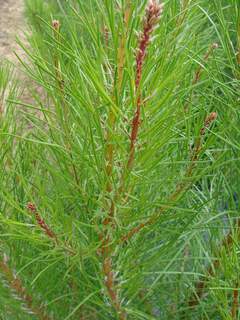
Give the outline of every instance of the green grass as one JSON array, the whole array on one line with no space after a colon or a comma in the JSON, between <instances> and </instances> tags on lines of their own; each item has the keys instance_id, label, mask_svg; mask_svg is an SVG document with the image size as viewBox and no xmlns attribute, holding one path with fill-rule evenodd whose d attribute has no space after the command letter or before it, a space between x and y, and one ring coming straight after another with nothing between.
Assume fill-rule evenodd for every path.
<instances>
[{"instance_id":1,"label":"green grass","mask_svg":"<svg viewBox=\"0 0 240 320\"><path fill-rule=\"evenodd\" d=\"M0 320L33 319L134 319L239 319L240 313L236 311L240 280L239 247L240 156L239 67L240 8L237 0L200 0L166 1L161 18L150 23L155 24L143 63L139 86L134 83L139 66L136 59L146 14L147 1L78 0L60 1L26 0L26 13L31 30L28 47L19 42L29 58L20 62L33 85L29 90L32 103L22 102L19 88L7 66L0 69L0 100L5 112L0 115L0 221ZM140 122L133 121L140 106Z\"/></svg>"}]
</instances>

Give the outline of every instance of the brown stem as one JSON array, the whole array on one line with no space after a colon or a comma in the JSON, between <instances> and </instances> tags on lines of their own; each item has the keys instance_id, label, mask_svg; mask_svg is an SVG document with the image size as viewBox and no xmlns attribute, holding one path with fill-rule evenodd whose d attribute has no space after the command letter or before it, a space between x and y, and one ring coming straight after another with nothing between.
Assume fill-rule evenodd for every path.
<instances>
[{"instance_id":1,"label":"brown stem","mask_svg":"<svg viewBox=\"0 0 240 320\"><path fill-rule=\"evenodd\" d=\"M110 205L106 200L106 206L108 213L107 217L103 221L104 230L99 237L102 243L100 251L103 259L103 272L105 279L104 281L111 304L115 310L120 320L125 320L127 317L126 313L123 311L119 299L116 286L116 280L114 276L112 253L111 242L111 237L109 234L108 225L111 231L116 227L113 221L115 206L114 201L110 198ZM106 158L106 171L108 179L106 190L109 195L113 189L111 180L113 172L114 158L114 146L112 142L114 131L115 130L116 116L114 112L110 110L108 118L107 144L106 153L105 160ZM115 85L115 89L120 97L120 93L122 85L125 61L126 57L125 54L125 50L130 13L130 2L128 1L126 5L124 16L124 28L119 47L118 49L117 78Z\"/></svg>"},{"instance_id":2,"label":"brown stem","mask_svg":"<svg viewBox=\"0 0 240 320\"><path fill-rule=\"evenodd\" d=\"M237 284L237 288L233 290L233 302L232 306L231 315L233 320L237 320L238 316L239 302L239 289Z\"/></svg>"},{"instance_id":3,"label":"brown stem","mask_svg":"<svg viewBox=\"0 0 240 320\"><path fill-rule=\"evenodd\" d=\"M23 286L22 282L19 277L16 276L10 268L5 260L7 259L3 259L1 260L0 261L0 271L4 276L9 285L9 286L14 292L20 300L22 300L25 305L26 305L27 309L41 320L51 320L52 318L48 316L46 311L44 307L39 305L40 306L35 306L33 301L33 297L29 294Z\"/></svg>"},{"instance_id":4,"label":"brown stem","mask_svg":"<svg viewBox=\"0 0 240 320\"><path fill-rule=\"evenodd\" d=\"M127 169L130 170L133 166L135 151L135 146L137 141L138 133L140 125L141 112L142 100L142 94L139 89L142 76L142 70L148 47L150 43L150 38L155 26L158 22L163 11L163 4L159 4L158 1L153 0L149 2L147 7L143 27L143 32L140 37L138 49L136 57L136 73L135 84L136 100L137 102L136 107L135 114L133 118L132 123L130 143L130 149L129 156L127 164Z\"/></svg>"},{"instance_id":5,"label":"brown stem","mask_svg":"<svg viewBox=\"0 0 240 320\"><path fill-rule=\"evenodd\" d=\"M111 257L107 256L104 259L103 265L103 269L105 277L105 285L107 289L111 302L118 315L119 320L125 320L127 317L126 313L122 310L117 291L115 281L114 273L112 264L113 262Z\"/></svg>"},{"instance_id":6,"label":"brown stem","mask_svg":"<svg viewBox=\"0 0 240 320\"><path fill-rule=\"evenodd\" d=\"M202 144L202 140L205 135L206 130L217 117L217 112L213 112L205 119L203 127L200 129L199 136L197 139L190 163L186 171L183 181L177 184L175 191L168 197L168 202L172 203L178 199L185 190L191 186L192 182L189 181L189 178L191 178L193 170L194 169L199 158L200 153ZM162 205L158 210L156 214L154 214L145 222L141 223L137 226L133 228L125 235L121 237L121 242L125 242L132 238L136 234L144 228L155 223L158 220L159 216L168 209Z\"/></svg>"},{"instance_id":7,"label":"brown stem","mask_svg":"<svg viewBox=\"0 0 240 320\"><path fill-rule=\"evenodd\" d=\"M102 256L103 260L103 266L104 282L111 304L115 310L118 316L118 320L125 320L127 319L127 315L122 309L117 290L116 285L116 279L114 273L113 264L112 253L112 249L110 243L111 238L110 237L106 232L99 236L102 241L100 252Z\"/></svg>"},{"instance_id":8,"label":"brown stem","mask_svg":"<svg viewBox=\"0 0 240 320\"><path fill-rule=\"evenodd\" d=\"M109 35L110 35L108 27L105 25L103 28L103 36L107 49L109 45Z\"/></svg>"}]
</instances>

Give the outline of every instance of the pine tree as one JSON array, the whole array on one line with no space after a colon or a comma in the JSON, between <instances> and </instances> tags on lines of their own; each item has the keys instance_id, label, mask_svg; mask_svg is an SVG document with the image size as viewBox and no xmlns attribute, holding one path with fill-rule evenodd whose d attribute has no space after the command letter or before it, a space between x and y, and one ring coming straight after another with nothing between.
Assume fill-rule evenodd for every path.
<instances>
[{"instance_id":1,"label":"pine tree","mask_svg":"<svg viewBox=\"0 0 240 320\"><path fill-rule=\"evenodd\" d=\"M7 65L0 69L0 214L0 318L4 320L31 319L49 320L88 319L237 319L239 304L239 241L240 231L239 208L239 146L239 90L240 14L238 2L234 0L174 0L163 3L158 0L141 1L83 0L60 1L26 0L26 12L31 30L26 47L19 39L19 44L26 53L27 60L19 60L32 84L30 88L15 82L15 76ZM21 98L21 88L32 93L31 102L25 103Z\"/></svg>"}]
</instances>

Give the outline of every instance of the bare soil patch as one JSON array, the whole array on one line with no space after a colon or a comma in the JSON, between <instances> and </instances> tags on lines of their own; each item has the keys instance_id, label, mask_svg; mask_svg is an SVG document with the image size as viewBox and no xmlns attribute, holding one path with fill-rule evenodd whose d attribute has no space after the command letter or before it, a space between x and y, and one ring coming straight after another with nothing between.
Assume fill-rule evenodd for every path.
<instances>
[{"instance_id":1,"label":"bare soil patch","mask_svg":"<svg viewBox=\"0 0 240 320\"><path fill-rule=\"evenodd\" d=\"M16 38L17 36L21 37L23 34L24 28L26 28L24 21L23 15L24 11L24 5L23 0L0 0L0 60L7 59L15 63L18 60L15 56L14 51L15 51L22 56L23 54L22 50L18 46L16 42Z\"/></svg>"},{"instance_id":2,"label":"bare soil patch","mask_svg":"<svg viewBox=\"0 0 240 320\"><path fill-rule=\"evenodd\" d=\"M16 55L17 54L22 60L26 62L27 58L25 53L21 47L17 44L16 40L17 36L25 45L26 43L25 38L25 34L28 29L24 15L24 0L0 0L0 61L5 60L12 62L15 67L17 77L19 81L19 85L21 90L21 96L19 97L23 102L31 104L33 101L31 95L28 90L33 87L31 79L27 78L23 71L21 70L20 65L21 65ZM35 90L40 90L34 86Z\"/></svg>"}]
</instances>

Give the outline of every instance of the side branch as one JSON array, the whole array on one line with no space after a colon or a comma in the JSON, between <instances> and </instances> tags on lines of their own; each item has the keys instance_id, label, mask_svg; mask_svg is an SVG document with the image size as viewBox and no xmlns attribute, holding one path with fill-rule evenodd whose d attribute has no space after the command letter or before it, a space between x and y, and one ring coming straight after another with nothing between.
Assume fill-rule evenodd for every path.
<instances>
[{"instance_id":1,"label":"side branch","mask_svg":"<svg viewBox=\"0 0 240 320\"><path fill-rule=\"evenodd\" d=\"M185 173L183 181L177 184L175 191L168 197L168 202L173 202L177 200L185 190L189 188L192 184L192 182L189 182L189 178L191 178L194 169L199 158L202 146L203 138L205 136L206 130L217 118L217 113L213 112L205 119L204 126L200 130L199 136L197 139L190 163ZM164 213L167 209L163 206L158 208L158 212L151 217L146 221L133 228L125 235L121 237L121 242L125 242L129 240L136 234L144 228L155 223L157 220L160 214Z\"/></svg>"},{"instance_id":2,"label":"side branch","mask_svg":"<svg viewBox=\"0 0 240 320\"><path fill-rule=\"evenodd\" d=\"M33 297L27 292L22 283L22 282L19 277L17 277L7 263L7 258L2 258L0 261L0 271L3 275L7 282L9 287L13 292L15 297L16 295L24 304L27 308L28 309L24 309L26 313L29 309L29 312L33 314L41 320L52 320L52 318L48 316L47 317L47 313L45 309L42 305L35 306L33 299Z\"/></svg>"},{"instance_id":3,"label":"side branch","mask_svg":"<svg viewBox=\"0 0 240 320\"><path fill-rule=\"evenodd\" d=\"M28 203L27 205L27 209L35 216L37 222L41 229L43 229L43 230L48 237L52 239L57 243L58 243L58 239L56 235L51 229L40 215L37 210L36 206L32 203Z\"/></svg>"}]
</instances>

